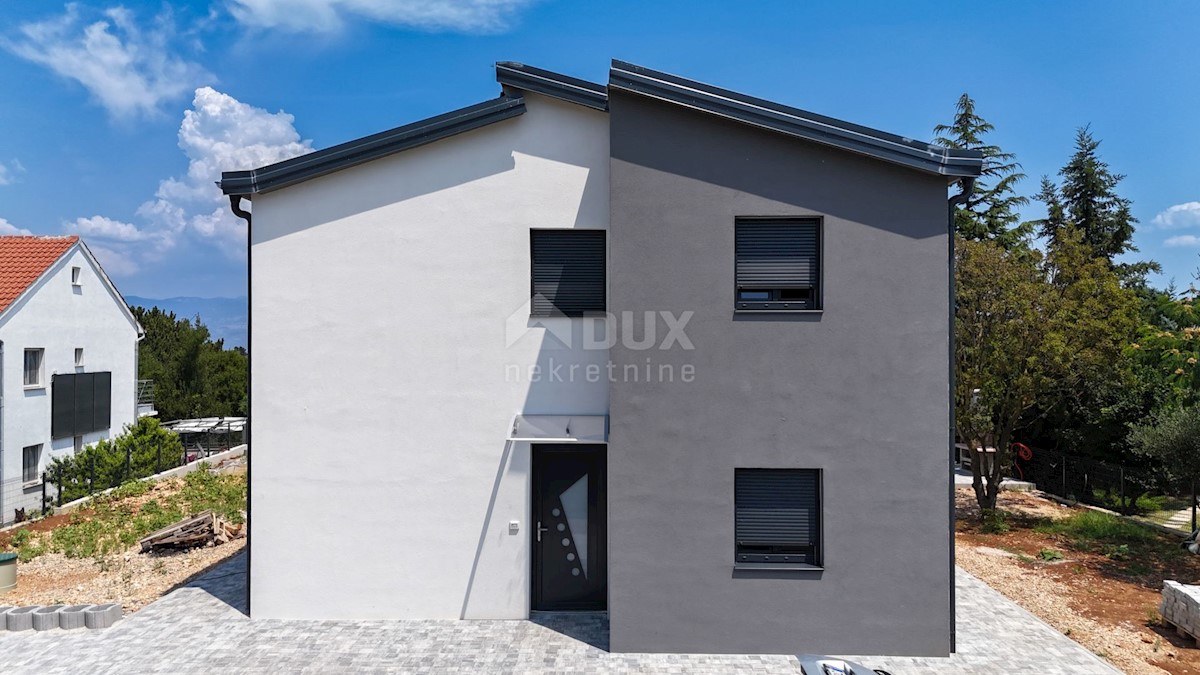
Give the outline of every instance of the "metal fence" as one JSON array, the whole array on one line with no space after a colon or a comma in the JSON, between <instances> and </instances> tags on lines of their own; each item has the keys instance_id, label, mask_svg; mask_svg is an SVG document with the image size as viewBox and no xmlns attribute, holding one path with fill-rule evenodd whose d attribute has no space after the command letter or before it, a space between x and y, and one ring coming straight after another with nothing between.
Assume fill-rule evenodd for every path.
<instances>
[{"instance_id":1,"label":"metal fence","mask_svg":"<svg viewBox=\"0 0 1200 675\"><path fill-rule=\"evenodd\" d=\"M145 478L183 465L211 454L189 449L180 450L161 446L139 448L135 456L133 449L128 447L123 457L109 455L97 460L96 454L88 455L89 461L82 461L69 472L65 472L51 462L36 480L10 479L0 484L0 523L4 524L31 519L65 503L113 488L131 480Z\"/></svg>"},{"instance_id":2,"label":"metal fence","mask_svg":"<svg viewBox=\"0 0 1200 675\"><path fill-rule=\"evenodd\" d=\"M1035 483L1039 490L1068 500L1104 507L1128 515L1144 510L1139 504L1139 498L1151 495L1165 495L1192 503L1195 499L1195 487L1192 480L1171 479L1164 471L1151 468L1125 466L1050 450L1032 449L1025 453L1016 453L1011 473L1012 478Z\"/></svg>"}]
</instances>

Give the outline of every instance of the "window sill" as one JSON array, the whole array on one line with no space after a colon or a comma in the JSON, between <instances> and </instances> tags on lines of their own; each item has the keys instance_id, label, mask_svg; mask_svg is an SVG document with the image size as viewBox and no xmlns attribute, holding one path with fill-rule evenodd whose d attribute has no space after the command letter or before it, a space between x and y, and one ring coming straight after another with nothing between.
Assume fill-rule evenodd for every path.
<instances>
[{"instance_id":1,"label":"window sill","mask_svg":"<svg viewBox=\"0 0 1200 675\"><path fill-rule=\"evenodd\" d=\"M797 572L818 571L823 571L825 567L800 563L741 563L735 562L733 568L736 571L748 570L759 571L793 571Z\"/></svg>"},{"instance_id":2,"label":"window sill","mask_svg":"<svg viewBox=\"0 0 1200 675\"><path fill-rule=\"evenodd\" d=\"M822 314L824 309L778 309L756 308L734 308L735 314Z\"/></svg>"},{"instance_id":3,"label":"window sill","mask_svg":"<svg viewBox=\"0 0 1200 675\"><path fill-rule=\"evenodd\" d=\"M24 385L23 388L24 391L29 391L42 390L46 389L46 385L42 384L38 384L36 385Z\"/></svg>"},{"instance_id":4,"label":"window sill","mask_svg":"<svg viewBox=\"0 0 1200 675\"><path fill-rule=\"evenodd\" d=\"M22 490L38 487L42 485L42 482L39 478L38 480L28 481L22 483Z\"/></svg>"}]
</instances>

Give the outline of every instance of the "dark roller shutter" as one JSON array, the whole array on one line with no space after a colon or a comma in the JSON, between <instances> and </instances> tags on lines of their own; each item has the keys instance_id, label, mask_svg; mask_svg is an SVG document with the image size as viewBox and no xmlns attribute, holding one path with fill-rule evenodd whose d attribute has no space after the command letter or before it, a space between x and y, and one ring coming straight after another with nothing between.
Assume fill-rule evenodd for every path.
<instances>
[{"instance_id":1,"label":"dark roller shutter","mask_svg":"<svg viewBox=\"0 0 1200 675\"><path fill-rule=\"evenodd\" d=\"M735 475L735 517L736 561L741 562L795 562L816 564L819 539L819 483L817 470L783 469L737 469Z\"/></svg>"},{"instance_id":2,"label":"dark roller shutter","mask_svg":"<svg viewBox=\"0 0 1200 675\"><path fill-rule=\"evenodd\" d=\"M819 226L816 220L769 220L739 219L736 223L736 282L739 289L815 289L819 280Z\"/></svg>"},{"instance_id":3,"label":"dark roller shutter","mask_svg":"<svg viewBox=\"0 0 1200 675\"><path fill-rule=\"evenodd\" d=\"M75 375L53 375L52 380L52 409L51 414L52 438L61 438L74 435L75 391Z\"/></svg>"},{"instance_id":4,"label":"dark roller shutter","mask_svg":"<svg viewBox=\"0 0 1200 675\"><path fill-rule=\"evenodd\" d=\"M111 372L96 372L93 382L93 417L90 431L96 431L110 428L111 424Z\"/></svg>"},{"instance_id":5,"label":"dark roller shutter","mask_svg":"<svg viewBox=\"0 0 1200 675\"><path fill-rule=\"evenodd\" d=\"M531 230L532 288L531 315L536 316L549 316L558 315L577 316L592 312L604 312L606 307L605 232L601 230Z\"/></svg>"}]
</instances>

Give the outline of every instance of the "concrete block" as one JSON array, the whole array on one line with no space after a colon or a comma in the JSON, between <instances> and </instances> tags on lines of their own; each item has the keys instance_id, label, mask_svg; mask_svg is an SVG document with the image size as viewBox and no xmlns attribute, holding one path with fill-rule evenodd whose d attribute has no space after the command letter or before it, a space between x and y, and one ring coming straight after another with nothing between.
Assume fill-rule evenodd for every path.
<instances>
[{"instance_id":1,"label":"concrete block","mask_svg":"<svg viewBox=\"0 0 1200 675\"><path fill-rule=\"evenodd\" d=\"M35 631L42 631L59 628L59 621L58 612L65 606L60 604L55 605L43 606L35 609L32 615L32 624Z\"/></svg>"},{"instance_id":2,"label":"concrete block","mask_svg":"<svg viewBox=\"0 0 1200 675\"><path fill-rule=\"evenodd\" d=\"M85 627L85 610L93 606L91 605L74 605L72 606L64 607L58 612L59 624L60 628L67 630L79 629Z\"/></svg>"},{"instance_id":3,"label":"concrete block","mask_svg":"<svg viewBox=\"0 0 1200 675\"><path fill-rule=\"evenodd\" d=\"M5 616L8 611L15 608L11 606L0 606L0 632L7 630L6 624L6 620Z\"/></svg>"},{"instance_id":4,"label":"concrete block","mask_svg":"<svg viewBox=\"0 0 1200 675\"><path fill-rule=\"evenodd\" d=\"M20 631L33 629L33 612L37 610L41 606L29 606L11 609L5 614L6 628L10 631Z\"/></svg>"},{"instance_id":5,"label":"concrete block","mask_svg":"<svg viewBox=\"0 0 1200 675\"><path fill-rule=\"evenodd\" d=\"M85 626L90 629L107 628L121 618L123 614L121 605L110 603L108 604L97 605L84 610L84 616Z\"/></svg>"}]
</instances>

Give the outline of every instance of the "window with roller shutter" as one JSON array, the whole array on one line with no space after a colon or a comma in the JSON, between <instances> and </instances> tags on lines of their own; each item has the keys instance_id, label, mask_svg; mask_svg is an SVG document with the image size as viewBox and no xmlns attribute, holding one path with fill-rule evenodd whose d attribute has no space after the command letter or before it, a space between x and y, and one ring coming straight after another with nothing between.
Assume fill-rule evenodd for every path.
<instances>
[{"instance_id":1,"label":"window with roller shutter","mask_svg":"<svg viewBox=\"0 0 1200 675\"><path fill-rule=\"evenodd\" d=\"M606 309L606 249L605 230L531 230L531 316L581 316L594 313L603 313Z\"/></svg>"},{"instance_id":2,"label":"window with roller shutter","mask_svg":"<svg viewBox=\"0 0 1200 675\"><path fill-rule=\"evenodd\" d=\"M820 471L814 469L735 469L735 563L742 564L821 565Z\"/></svg>"},{"instance_id":3,"label":"window with roller shutter","mask_svg":"<svg viewBox=\"0 0 1200 675\"><path fill-rule=\"evenodd\" d=\"M814 218L789 219L771 218L738 218L735 222L735 310L801 311L821 309L821 220Z\"/></svg>"}]
</instances>

